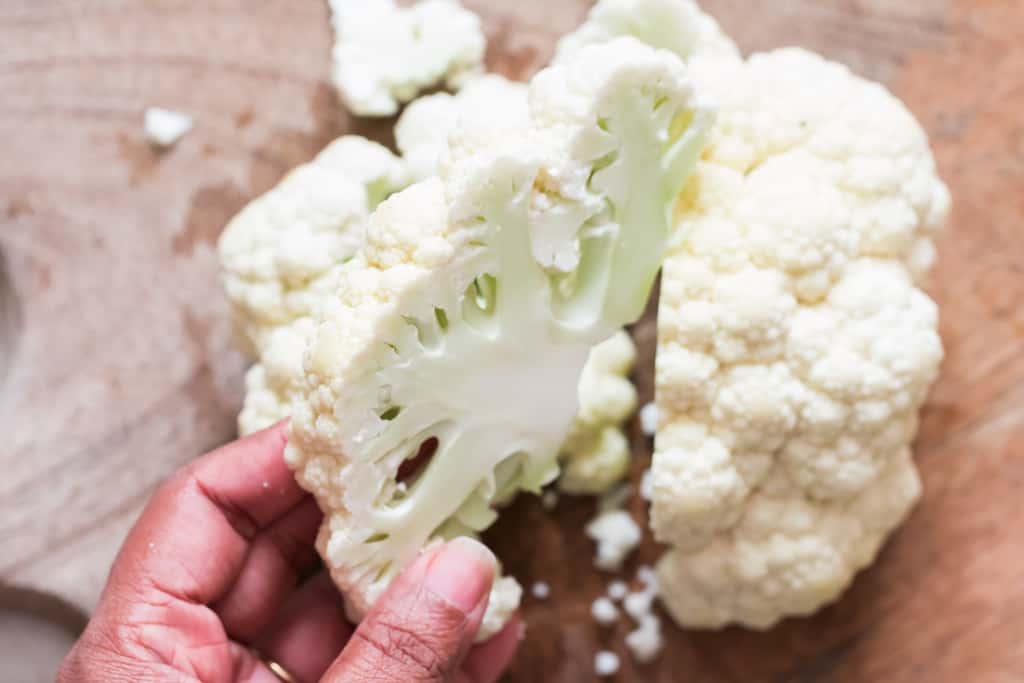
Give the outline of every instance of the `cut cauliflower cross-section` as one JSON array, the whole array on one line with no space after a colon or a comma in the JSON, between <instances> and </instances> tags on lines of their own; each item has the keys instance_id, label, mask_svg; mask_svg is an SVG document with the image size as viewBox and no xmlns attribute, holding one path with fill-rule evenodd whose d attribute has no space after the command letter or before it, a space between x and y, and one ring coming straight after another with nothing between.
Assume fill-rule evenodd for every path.
<instances>
[{"instance_id":1,"label":"cut cauliflower cross-section","mask_svg":"<svg viewBox=\"0 0 1024 683\"><path fill-rule=\"evenodd\" d=\"M636 389L628 378L636 359L636 347L627 333L621 331L592 349L582 374L579 389L580 411L561 450L564 470L558 484L565 492L600 495L622 480L628 469L630 453L628 441L620 428L636 408ZM528 87L524 84L510 81L499 75L487 75L471 82L455 95L440 93L417 99L406 108L395 127L396 141L413 179L420 180L435 175L452 130L483 127L495 134L497 129L515 130L529 124Z\"/></svg>"},{"instance_id":2,"label":"cut cauliflower cross-section","mask_svg":"<svg viewBox=\"0 0 1024 683\"><path fill-rule=\"evenodd\" d=\"M440 174L391 197L370 217L365 247L340 272L336 295L324 303L321 320L307 351L305 391L295 402L286 457L301 484L315 495L326 515L317 545L357 619L422 548L454 536L479 532L495 520L492 502L517 489L536 491L557 474L556 455L575 415L580 372L592 347L641 314L660 263L674 199L698 157L713 116L691 89L681 62L671 54L625 39L582 50L569 61L538 74L531 84L531 125L514 133L477 127L453 134ZM480 638L498 631L518 602L519 585L507 577L496 582Z\"/></svg>"},{"instance_id":3,"label":"cut cauliflower cross-section","mask_svg":"<svg viewBox=\"0 0 1024 683\"><path fill-rule=\"evenodd\" d=\"M329 0L336 40L333 50L333 81L343 101L354 114L362 116L390 116L397 112L400 104L410 101L423 90L444 81L449 88L456 88L481 71L486 42L479 17L462 7L457 0L423 0L411 7L401 7L393 0Z\"/></svg>"}]
</instances>

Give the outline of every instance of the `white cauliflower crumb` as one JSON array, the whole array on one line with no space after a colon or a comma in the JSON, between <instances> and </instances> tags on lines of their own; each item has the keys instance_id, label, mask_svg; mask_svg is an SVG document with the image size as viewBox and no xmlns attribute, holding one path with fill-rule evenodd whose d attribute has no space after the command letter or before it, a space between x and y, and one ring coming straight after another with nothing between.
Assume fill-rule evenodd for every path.
<instances>
[{"instance_id":1,"label":"white cauliflower crumb","mask_svg":"<svg viewBox=\"0 0 1024 683\"><path fill-rule=\"evenodd\" d=\"M661 621L656 615L648 613L639 618L639 626L625 637L625 643L636 661L643 663L648 663L654 660L661 652L664 646L664 642L661 627Z\"/></svg>"},{"instance_id":2,"label":"white cauliflower crumb","mask_svg":"<svg viewBox=\"0 0 1024 683\"><path fill-rule=\"evenodd\" d=\"M626 612L638 623L650 614L653 602L659 595L659 582L655 572L650 566L642 566L637 569L636 578L642 586L641 590L630 593L624 597L623 606Z\"/></svg>"},{"instance_id":3,"label":"white cauliflower crumb","mask_svg":"<svg viewBox=\"0 0 1024 683\"><path fill-rule=\"evenodd\" d=\"M643 406L639 414L641 429L645 436L652 437L656 435L658 424L658 409L656 403L652 402Z\"/></svg>"},{"instance_id":4,"label":"white cauliflower crumb","mask_svg":"<svg viewBox=\"0 0 1024 683\"><path fill-rule=\"evenodd\" d=\"M595 655L594 666L595 673L600 677L609 677L615 675L620 670L620 659L616 653L609 651L600 651Z\"/></svg>"},{"instance_id":5,"label":"white cauliflower crumb","mask_svg":"<svg viewBox=\"0 0 1024 683\"><path fill-rule=\"evenodd\" d=\"M144 111L144 131L147 141L158 148L168 148L172 146L191 130L194 124L193 117L178 111L156 107L150 107Z\"/></svg>"},{"instance_id":6,"label":"white cauliflower crumb","mask_svg":"<svg viewBox=\"0 0 1024 683\"><path fill-rule=\"evenodd\" d=\"M352 112L361 116L390 116L398 111L400 104L410 101L420 92L442 81L450 88L456 88L481 71L486 42L479 17L462 7L458 0L423 0L411 7L401 7L393 0L329 0L335 36L332 79L341 98Z\"/></svg>"},{"instance_id":7,"label":"white cauliflower crumb","mask_svg":"<svg viewBox=\"0 0 1024 683\"><path fill-rule=\"evenodd\" d=\"M542 581L536 581L531 588L531 593L533 597L539 600L545 600L549 598L551 594L551 589L549 583Z\"/></svg>"},{"instance_id":8,"label":"white cauliflower crumb","mask_svg":"<svg viewBox=\"0 0 1024 683\"><path fill-rule=\"evenodd\" d=\"M559 495L556 491L548 489L541 495L541 503L543 508L549 511L553 510L558 506L559 500Z\"/></svg>"},{"instance_id":9,"label":"white cauliflower crumb","mask_svg":"<svg viewBox=\"0 0 1024 683\"><path fill-rule=\"evenodd\" d=\"M600 597L593 602L591 606L591 614L593 618L598 624L607 626L615 623L619 617L619 612L612 600L607 597Z\"/></svg>"},{"instance_id":10,"label":"white cauliflower crumb","mask_svg":"<svg viewBox=\"0 0 1024 683\"><path fill-rule=\"evenodd\" d=\"M649 469L644 471L641 480L639 488L639 493L644 500L651 501L653 496L653 486L654 482L653 477L653 471Z\"/></svg>"},{"instance_id":11,"label":"white cauliflower crumb","mask_svg":"<svg viewBox=\"0 0 1024 683\"><path fill-rule=\"evenodd\" d=\"M950 196L937 176L924 134L907 110L883 88L853 76L846 68L797 49L752 56L727 86L721 83L722 117L704 163L684 195L678 229L690 239L675 243L666 262L659 316L658 401L662 417L654 457L652 526L658 539L675 546L660 562L666 607L685 626L719 627L733 622L764 629L786 616L808 614L836 598L873 558L919 497L920 486L910 453L920 410L943 356L936 305L916 286L920 258L945 220Z\"/></svg>"},{"instance_id":12,"label":"white cauliflower crumb","mask_svg":"<svg viewBox=\"0 0 1024 683\"><path fill-rule=\"evenodd\" d=\"M634 620L639 621L650 612L651 607L656 595L644 591L629 593L623 601L623 608Z\"/></svg>"},{"instance_id":13,"label":"white cauliflower crumb","mask_svg":"<svg viewBox=\"0 0 1024 683\"><path fill-rule=\"evenodd\" d=\"M620 601L624 599L628 593L628 587L626 583L620 580L617 580L610 583L608 587L607 594L610 599L614 601Z\"/></svg>"},{"instance_id":14,"label":"white cauliflower crumb","mask_svg":"<svg viewBox=\"0 0 1024 683\"><path fill-rule=\"evenodd\" d=\"M625 641L634 658L641 663L651 662L663 649L663 641L660 618L652 612L653 603L659 593L659 582L655 572L650 566L640 566L635 576L642 586L642 590L628 594L623 601L623 608L637 624L637 628L628 634Z\"/></svg>"},{"instance_id":15,"label":"white cauliflower crumb","mask_svg":"<svg viewBox=\"0 0 1024 683\"><path fill-rule=\"evenodd\" d=\"M640 543L642 536L640 528L628 513L622 510L610 510L600 514L587 525L585 534L597 543L597 548L594 564L596 568L608 572L618 572L627 558Z\"/></svg>"}]
</instances>

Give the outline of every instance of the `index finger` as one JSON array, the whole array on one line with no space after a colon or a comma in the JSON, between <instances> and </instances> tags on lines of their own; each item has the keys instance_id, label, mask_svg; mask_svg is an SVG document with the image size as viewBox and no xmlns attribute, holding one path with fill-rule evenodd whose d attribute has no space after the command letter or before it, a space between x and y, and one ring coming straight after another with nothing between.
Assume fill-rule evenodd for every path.
<instances>
[{"instance_id":1,"label":"index finger","mask_svg":"<svg viewBox=\"0 0 1024 683\"><path fill-rule=\"evenodd\" d=\"M134 591L150 586L173 597L208 605L227 592L244 564L250 540L262 529L282 516L306 498L283 459L286 436L286 423L282 422L268 429L232 443L205 456L176 474L159 489L130 533L112 569L108 591L129 585Z\"/></svg>"}]
</instances>

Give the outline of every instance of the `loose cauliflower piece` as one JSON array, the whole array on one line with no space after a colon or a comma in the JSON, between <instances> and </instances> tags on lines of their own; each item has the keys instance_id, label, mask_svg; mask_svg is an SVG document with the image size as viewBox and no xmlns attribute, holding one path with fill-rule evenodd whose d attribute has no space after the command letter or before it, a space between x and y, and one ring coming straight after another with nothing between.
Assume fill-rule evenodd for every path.
<instances>
[{"instance_id":1,"label":"loose cauliflower piece","mask_svg":"<svg viewBox=\"0 0 1024 683\"><path fill-rule=\"evenodd\" d=\"M462 7L458 0L424 0L408 8L398 6L394 0L329 0L335 34L333 53L333 81L342 100L354 114L362 116L390 116L397 112L400 105L415 98L418 93L443 81L451 88L457 88L481 70L486 44L479 17Z\"/></svg>"},{"instance_id":2,"label":"loose cauliflower piece","mask_svg":"<svg viewBox=\"0 0 1024 683\"><path fill-rule=\"evenodd\" d=\"M343 136L324 149L314 160L291 171L280 184L248 205L225 228L218 244L225 288L231 303L236 331L247 353L259 358L272 331L314 314L320 301L333 291L332 273L355 253L363 241L365 223L371 209L389 193L405 185L404 169L399 159L382 146L357 136Z\"/></svg>"},{"instance_id":3,"label":"loose cauliflower piece","mask_svg":"<svg viewBox=\"0 0 1024 683\"><path fill-rule=\"evenodd\" d=\"M642 531L627 511L612 508L601 513L586 526L585 533L598 545L593 565L599 570L612 573L620 571L624 563L642 541Z\"/></svg>"},{"instance_id":4,"label":"loose cauliflower piece","mask_svg":"<svg viewBox=\"0 0 1024 683\"><path fill-rule=\"evenodd\" d=\"M729 69L735 75L712 90L722 108L711 142L679 205L677 225L663 277L657 364L657 405L661 417L652 472L652 525L658 539L675 547L659 563L663 600L681 625L717 628L733 622L766 629L785 616L808 614L836 598L876 555L886 538L904 519L921 492L909 449L918 427L918 412L943 358L936 305L917 287L934 258L933 238L944 222L950 205L948 191L937 176L926 137L910 113L882 87L856 77L845 68L802 50L790 49L752 56L745 65L718 64L716 74Z\"/></svg>"},{"instance_id":5,"label":"loose cauliflower piece","mask_svg":"<svg viewBox=\"0 0 1024 683\"><path fill-rule=\"evenodd\" d=\"M622 425L635 411L637 404L637 392L628 376L636 362L636 348L628 332L620 331L609 339L593 348L584 367L578 390L579 411L562 449L562 475L559 481L560 488L569 493L598 495L605 492L624 478L629 467L630 450L628 441L622 430Z\"/></svg>"},{"instance_id":6,"label":"loose cauliflower piece","mask_svg":"<svg viewBox=\"0 0 1024 683\"><path fill-rule=\"evenodd\" d=\"M387 199L370 218L365 246L340 273L336 293L324 304L321 320L305 356L306 382L294 411L286 457L301 484L315 495L326 515L317 546L347 599L351 617L358 618L381 594L394 576L424 548L451 537L481 531L496 519L491 502L516 489L537 491L557 474L556 456L573 418L581 370L592 347L641 314L659 265L675 196L695 162L713 116L694 95L678 58L626 39L580 51L573 59L540 73L531 84L531 125L516 132L475 128L453 134L440 174ZM519 585L507 577L496 582L480 638L497 632L519 600Z\"/></svg>"}]
</instances>

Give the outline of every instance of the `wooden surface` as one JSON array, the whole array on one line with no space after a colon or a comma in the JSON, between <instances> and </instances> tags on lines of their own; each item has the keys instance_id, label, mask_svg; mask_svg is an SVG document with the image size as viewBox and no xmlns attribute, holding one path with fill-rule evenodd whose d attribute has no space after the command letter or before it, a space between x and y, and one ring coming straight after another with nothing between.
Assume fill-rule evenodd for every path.
<instances>
[{"instance_id":1,"label":"wooden surface","mask_svg":"<svg viewBox=\"0 0 1024 683\"><path fill-rule=\"evenodd\" d=\"M121 537L155 484L184 461L233 437L244 362L231 348L212 244L228 217L338 134L357 130L387 140L387 127L350 121L327 87L329 36L325 4L319 0L3 0L0 7L0 420L0 577L9 584L42 589L89 609ZM925 414L918 452L927 494L913 517L841 602L812 619L792 620L769 632L685 633L669 628L669 648L655 666L633 667L626 658L619 681L887 681L1024 681L1024 423L1024 60L1024 4L1019 0L707 0L708 7L747 51L794 43L814 48L886 83L908 102L929 132L957 204L951 231L943 240L933 291L941 304L948 360ZM599 631L586 611L606 582L589 567L593 549L580 531L592 512L589 502L562 502L556 520L531 501L522 501L490 536L510 570L524 582L546 580L554 590L550 601L525 600L530 632L510 681L592 681L592 656L603 646L622 651L623 627L613 634ZM487 22L492 68L520 78L545 63L556 37L581 20L588 0L471 0ZM197 128L171 152L158 156L142 141L142 110L160 104L194 114ZM652 349L653 327L649 322L636 331L644 348ZM647 545L632 566L656 558L656 548ZM637 378L649 398L651 367Z\"/></svg>"}]
</instances>

